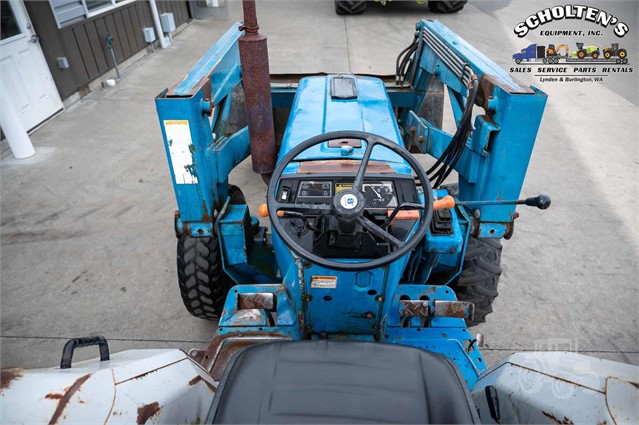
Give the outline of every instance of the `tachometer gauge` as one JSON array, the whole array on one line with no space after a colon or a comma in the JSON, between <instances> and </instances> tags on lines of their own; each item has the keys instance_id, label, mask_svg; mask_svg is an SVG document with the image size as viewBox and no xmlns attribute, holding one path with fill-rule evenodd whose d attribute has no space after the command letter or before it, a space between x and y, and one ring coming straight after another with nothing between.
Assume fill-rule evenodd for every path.
<instances>
[{"instance_id":1,"label":"tachometer gauge","mask_svg":"<svg viewBox=\"0 0 639 425\"><path fill-rule=\"evenodd\" d=\"M380 182L378 183L364 183L362 187L366 203L366 207L371 208L393 208L397 206L397 202L392 182Z\"/></svg>"}]
</instances>

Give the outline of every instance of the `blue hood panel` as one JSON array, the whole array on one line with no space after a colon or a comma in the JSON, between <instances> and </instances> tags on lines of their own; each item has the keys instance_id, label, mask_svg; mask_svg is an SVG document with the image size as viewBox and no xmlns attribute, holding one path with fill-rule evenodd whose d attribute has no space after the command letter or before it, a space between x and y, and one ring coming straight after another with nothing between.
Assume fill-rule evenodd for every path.
<instances>
[{"instance_id":1,"label":"blue hood panel","mask_svg":"<svg viewBox=\"0 0 639 425\"><path fill-rule=\"evenodd\" d=\"M295 146L310 138L327 132L349 130L364 131L382 136L402 145L400 133L392 106L382 80L372 77L355 76L357 91L357 99L335 99L331 97L331 80L338 75L308 77L300 80L291 111L279 155L279 160ZM365 149L366 145L359 149L354 149L353 154L346 157L341 155L341 148L329 148L326 142L308 150L298 156L298 160L331 159L360 159ZM379 145L373 152L371 159L399 163L406 163L401 157Z\"/></svg>"}]
</instances>

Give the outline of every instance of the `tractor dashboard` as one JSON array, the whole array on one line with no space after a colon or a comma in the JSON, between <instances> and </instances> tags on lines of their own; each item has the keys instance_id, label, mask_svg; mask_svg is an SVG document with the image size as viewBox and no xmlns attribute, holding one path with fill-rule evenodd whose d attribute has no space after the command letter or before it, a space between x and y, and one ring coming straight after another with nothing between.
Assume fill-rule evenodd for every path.
<instances>
[{"instance_id":1,"label":"tractor dashboard","mask_svg":"<svg viewBox=\"0 0 639 425\"><path fill-rule=\"evenodd\" d=\"M391 248L388 242L377 238L357 223L345 224L333 215L318 211L314 213L306 213L302 216L285 216L281 218L284 229L299 245L317 255L327 258L375 258L388 254ZM404 211L388 223L389 215L402 203L418 203L419 199L415 182L412 175L400 174L367 174L362 185L365 208L364 215L375 224L383 228L400 241L406 239L420 216ZM281 204L314 205L331 205L334 196L353 187L354 176L342 173L332 174L285 174L280 181L276 198Z\"/></svg>"}]
</instances>

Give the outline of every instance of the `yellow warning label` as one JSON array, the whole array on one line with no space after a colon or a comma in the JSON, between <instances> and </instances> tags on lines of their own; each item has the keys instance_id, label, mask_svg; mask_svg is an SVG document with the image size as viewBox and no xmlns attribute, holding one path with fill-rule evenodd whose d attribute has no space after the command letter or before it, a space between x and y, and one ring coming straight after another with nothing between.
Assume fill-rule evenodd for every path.
<instances>
[{"instance_id":1,"label":"yellow warning label","mask_svg":"<svg viewBox=\"0 0 639 425\"><path fill-rule=\"evenodd\" d=\"M189 124L188 120L164 120L165 127L167 125L189 125Z\"/></svg>"},{"instance_id":2,"label":"yellow warning label","mask_svg":"<svg viewBox=\"0 0 639 425\"><path fill-rule=\"evenodd\" d=\"M343 190L350 189L352 189L353 184L351 183L336 183L335 186L335 192L336 194Z\"/></svg>"},{"instance_id":3,"label":"yellow warning label","mask_svg":"<svg viewBox=\"0 0 639 425\"><path fill-rule=\"evenodd\" d=\"M332 289L336 288L337 277L333 276L312 276L311 281L311 288L327 288Z\"/></svg>"}]
</instances>

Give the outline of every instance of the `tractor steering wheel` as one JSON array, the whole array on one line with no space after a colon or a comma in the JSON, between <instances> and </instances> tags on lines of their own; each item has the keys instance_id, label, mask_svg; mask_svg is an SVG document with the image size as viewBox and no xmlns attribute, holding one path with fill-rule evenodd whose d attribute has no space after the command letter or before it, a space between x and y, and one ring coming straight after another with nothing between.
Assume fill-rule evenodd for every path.
<instances>
[{"instance_id":1,"label":"tractor steering wheel","mask_svg":"<svg viewBox=\"0 0 639 425\"><path fill-rule=\"evenodd\" d=\"M273 231L278 234L286 246L298 255L318 265L334 270L355 271L367 270L384 266L400 258L411 251L423 238L431 221L433 212L433 198L431 185L425 171L413 156L404 148L388 139L371 133L358 131L338 131L323 134L310 138L296 146L282 158L271 177L267 195L267 208ZM424 202L417 229L408 241L401 241L362 215L366 208L362 187L367 168L373 149L376 145L381 145L402 157L417 175L424 192ZM311 147L334 139L357 139L365 141L367 145L351 189L342 190L333 196L332 205L318 204L284 203L277 201L276 197L279 181L285 168L300 154ZM304 248L289 235L280 221L279 211L318 214L322 213L334 215L340 222L358 223L376 237L389 243L393 249L390 253L379 258L363 262L348 263L332 260L316 255Z\"/></svg>"}]
</instances>

